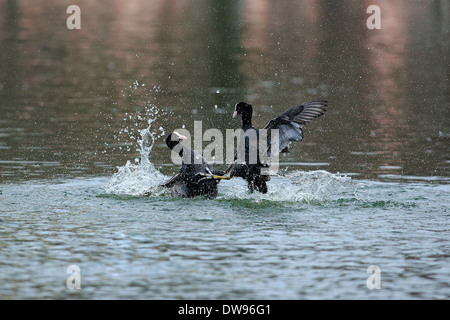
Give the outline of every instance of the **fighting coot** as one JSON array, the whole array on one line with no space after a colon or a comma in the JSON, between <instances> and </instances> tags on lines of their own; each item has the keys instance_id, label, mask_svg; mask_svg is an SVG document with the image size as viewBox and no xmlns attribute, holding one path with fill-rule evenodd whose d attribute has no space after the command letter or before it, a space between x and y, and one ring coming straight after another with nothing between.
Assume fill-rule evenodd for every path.
<instances>
[{"instance_id":1,"label":"fighting coot","mask_svg":"<svg viewBox=\"0 0 450 320\"><path fill-rule=\"evenodd\" d=\"M244 135L244 153L245 151L244 159L237 160L237 153L235 156L235 162L228 170L230 173L230 177L241 177L247 181L249 190L252 192L256 190L262 193L267 193L267 186L266 182L270 180L270 176L261 174L261 168L267 167L267 163L261 160L260 155L265 155L269 157L277 156L279 152L284 153L289 152L289 146L291 142L297 141L301 141L303 137L302 127L310 122L315 118L323 115L326 110L327 105L327 101L317 100L311 100L300 105L289 109L272 120L263 128L268 130L264 136L267 137L266 149L260 154L259 149L260 144L258 140L262 137L261 131L253 127L252 120L253 106L244 102L240 102L235 105L234 118L238 115L242 115L242 128ZM279 139L278 149L272 149L271 140L271 129L278 129ZM256 152L256 161L250 161L252 152Z\"/></svg>"},{"instance_id":2,"label":"fighting coot","mask_svg":"<svg viewBox=\"0 0 450 320\"><path fill-rule=\"evenodd\" d=\"M221 177L225 173L221 171L212 170L204 158L180 143L185 137L176 132L174 132L167 137L166 142L167 146L181 157L182 161L182 165L179 172L161 186L170 188L173 196L177 196L187 198L198 196L205 196L209 198L215 198L217 195L217 185L221 179L229 179L229 177Z\"/></svg>"}]
</instances>

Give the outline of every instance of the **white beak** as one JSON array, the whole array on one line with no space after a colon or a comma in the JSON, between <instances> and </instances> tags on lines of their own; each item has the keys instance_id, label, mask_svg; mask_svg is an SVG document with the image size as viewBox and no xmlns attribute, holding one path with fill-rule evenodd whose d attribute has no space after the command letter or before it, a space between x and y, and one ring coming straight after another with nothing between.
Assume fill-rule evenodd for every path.
<instances>
[{"instance_id":1,"label":"white beak","mask_svg":"<svg viewBox=\"0 0 450 320\"><path fill-rule=\"evenodd\" d=\"M177 136L179 140L187 140L187 137L182 135L175 131L174 130L174 134L176 134L176 136Z\"/></svg>"},{"instance_id":2,"label":"white beak","mask_svg":"<svg viewBox=\"0 0 450 320\"><path fill-rule=\"evenodd\" d=\"M234 111L233 116L231 117L235 118L237 115L237 111Z\"/></svg>"}]
</instances>

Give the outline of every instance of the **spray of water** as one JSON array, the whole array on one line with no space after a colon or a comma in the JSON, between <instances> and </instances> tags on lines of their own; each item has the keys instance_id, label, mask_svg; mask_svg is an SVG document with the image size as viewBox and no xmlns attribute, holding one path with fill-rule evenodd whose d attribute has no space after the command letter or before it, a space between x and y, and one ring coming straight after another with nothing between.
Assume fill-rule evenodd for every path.
<instances>
[{"instance_id":1,"label":"spray of water","mask_svg":"<svg viewBox=\"0 0 450 320\"><path fill-rule=\"evenodd\" d=\"M252 193L248 192L247 186L242 179L233 179L222 184L219 190L219 198L231 200L232 199L243 199L257 201L292 202L319 202L332 200L342 198L345 194L353 198L357 197L356 193L359 186L349 177L331 173L323 170L313 171L305 171L297 170L277 176L273 176L270 182L268 182L268 190L267 194L263 194L256 192Z\"/></svg>"},{"instance_id":2,"label":"spray of water","mask_svg":"<svg viewBox=\"0 0 450 320\"><path fill-rule=\"evenodd\" d=\"M145 116L137 115L135 121L140 122L147 121L147 127L138 131L139 137L135 137L133 132L130 132L129 128L123 128L121 133L128 133L131 139L135 138L137 142L138 146L137 150L141 157L134 160L134 162L128 160L125 165L117 168L118 171L112 176L110 181L105 188L106 192L112 194L122 194L138 196L150 193L154 195L163 194L165 190L158 186L168 178L157 170L154 165L150 160L151 151L156 140L165 134L164 128L160 127L158 129L152 128L152 124L156 121L159 110L155 105L148 105L145 109Z\"/></svg>"}]
</instances>

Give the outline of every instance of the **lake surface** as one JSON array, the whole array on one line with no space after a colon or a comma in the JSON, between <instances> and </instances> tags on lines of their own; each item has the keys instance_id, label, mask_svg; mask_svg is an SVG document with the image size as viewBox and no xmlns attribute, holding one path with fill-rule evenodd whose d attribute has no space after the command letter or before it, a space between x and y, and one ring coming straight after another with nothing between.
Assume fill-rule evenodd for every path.
<instances>
[{"instance_id":1,"label":"lake surface","mask_svg":"<svg viewBox=\"0 0 450 320\"><path fill-rule=\"evenodd\" d=\"M360 1L193 1L82 1L81 6L81 30L66 28L68 1L26 1L0 0L0 249L0 299L450 299L450 249L449 205L450 15L447 1L378 1L381 11L381 30L367 29L367 5ZM242 179L220 182L218 199L175 199L157 185L178 171L164 142L166 135L179 127L192 131L195 121L202 121L202 131L213 128L223 132L240 127L240 121L231 118L235 103L245 100L254 106L254 125L260 127L288 108L311 99L324 99L330 102L326 114L304 127L304 141L293 145L289 154L280 158L280 170L269 183L269 194L249 194ZM379 266L381 289L368 289L368 266ZM68 289L69 266L79 266L81 289ZM155 139L148 149L140 145L144 133Z\"/></svg>"}]
</instances>

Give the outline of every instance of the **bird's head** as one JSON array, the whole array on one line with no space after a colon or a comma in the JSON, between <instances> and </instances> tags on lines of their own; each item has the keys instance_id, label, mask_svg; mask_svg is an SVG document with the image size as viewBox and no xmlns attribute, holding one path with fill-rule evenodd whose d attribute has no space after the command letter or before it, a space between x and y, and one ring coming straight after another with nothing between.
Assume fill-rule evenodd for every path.
<instances>
[{"instance_id":1,"label":"bird's head","mask_svg":"<svg viewBox=\"0 0 450 320\"><path fill-rule=\"evenodd\" d=\"M185 140L188 139L184 136L175 131L173 133L169 135L166 139L166 143L169 148L172 149L177 145L179 144L181 140Z\"/></svg>"},{"instance_id":2,"label":"bird's head","mask_svg":"<svg viewBox=\"0 0 450 320\"><path fill-rule=\"evenodd\" d=\"M252 105L248 104L244 102L240 102L235 105L235 110L233 114L233 118L234 118L238 115L243 115L241 116L251 118L252 116L252 112L253 110Z\"/></svg>"}]
</instances>

